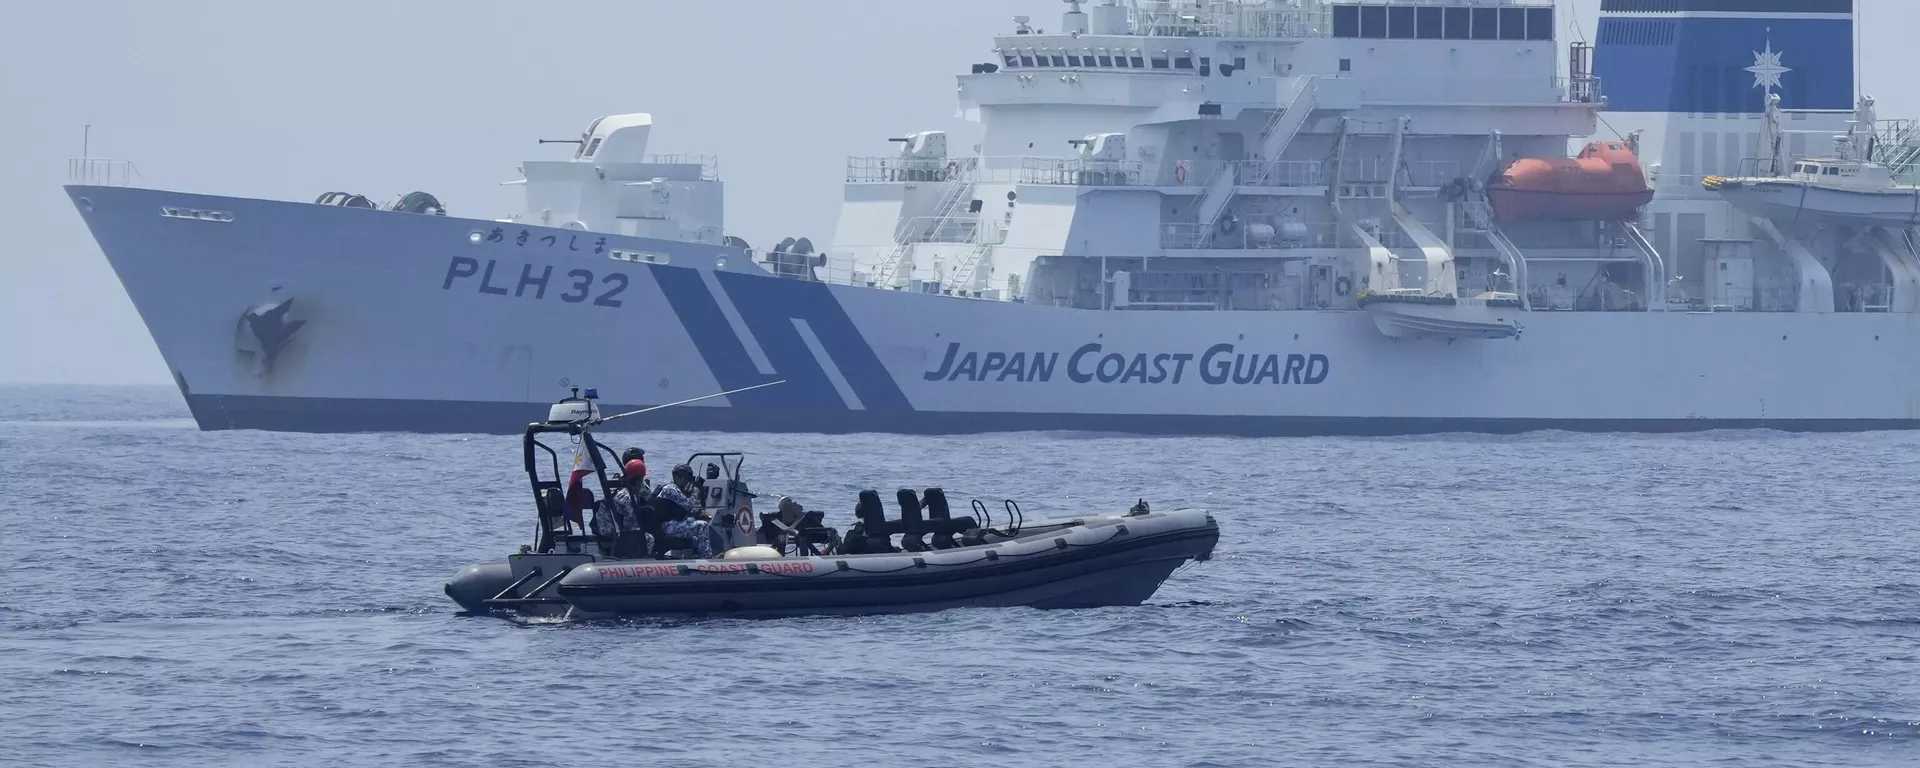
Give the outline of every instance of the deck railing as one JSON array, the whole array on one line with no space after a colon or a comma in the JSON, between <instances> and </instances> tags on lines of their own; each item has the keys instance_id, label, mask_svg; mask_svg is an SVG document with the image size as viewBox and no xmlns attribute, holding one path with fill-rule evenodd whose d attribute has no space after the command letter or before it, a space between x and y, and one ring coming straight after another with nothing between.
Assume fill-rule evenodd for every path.
<instances>
[{"instance_id":1,"label":"deck railing","mask_svg":"<svg viewBox=\"0 0 1920 768\"><path fill-rule=\"evenodd\" d=\"M131 186L137 181L145 183L137 168L131 161L101 158L73 158L68 161L68 180L70 184L97 186Z\"/></svg>"}]
</instances>

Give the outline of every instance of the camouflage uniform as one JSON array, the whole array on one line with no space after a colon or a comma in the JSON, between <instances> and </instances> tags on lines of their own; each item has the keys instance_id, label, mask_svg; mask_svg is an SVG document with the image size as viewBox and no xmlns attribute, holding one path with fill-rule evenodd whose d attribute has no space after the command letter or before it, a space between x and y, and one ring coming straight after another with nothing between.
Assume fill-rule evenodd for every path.
<instances>
[{"instance_id":1,"label":"camouflage uniform","mask_svg":"<svg viewBox=\"0 0 1920 768\"><path fill-rule=\"evenodd\" d=\"M631 491L624 487L615 490L610 502L602 505L596 512L592 522L595 535L603 537L610 541L621 533L640 529L638 518ZM653 536L644 532L646 552L652 552L654 544Z\"/></svg>"},{"instance_id":2,"label":"camouflage uniform","mask_svg":"<svg viewBox=\"0 0 1920 768\"><path fill-rule=\"evenodd\" d=\"M663 483L656 492L656 497L676 503L689 513L689 517L665 522L661 528L666 535L688 538L691 542L696 556L706 560L714 556L713 545L709 534L710 522L690 516L694 507L684 494L671 483Z\"/></svg>"}]
</instances>

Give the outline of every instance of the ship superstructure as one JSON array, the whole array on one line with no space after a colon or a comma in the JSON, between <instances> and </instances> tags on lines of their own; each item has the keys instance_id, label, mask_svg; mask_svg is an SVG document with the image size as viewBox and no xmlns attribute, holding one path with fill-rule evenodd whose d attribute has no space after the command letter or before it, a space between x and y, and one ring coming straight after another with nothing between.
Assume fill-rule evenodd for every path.
<instances>
[{"instance_id":1,"label":"ship superstructure","mask_svg":"<svg viewBox=\"0 0 1920 768\"><path fill-rule=\"evenodd\" d=\"M1557 10L1549 2L1323 2L1312 0L1173 2L1075 1L1051 32L1024 18L994 43L994 57L959 78L962 111L986 126L977 153L954 152L939 131L905 136L896 157L853 158L833 258L844 280L895 289L1103 310L1318 310L1359 308L1371 293L1420 296L1424 302L1510 300L1534 311L1672 311L1734 306L1770 311L1823 311L1829 266L1795 257L1802 244L1763 236L1731 257L1753 263L1751 286L1707 277L1727 241L1753 240L1765 231L1699 185L1704 177L1755 166L1769 96L1786 121L1776 151L1787 158L1827 152L1854 117L1850 3L1605 0L1596 47L1576 41L1559 58ZM1501 174L1519 159L1565 157L1589 137L1594 152L1646 159L1646 196L1610 206L1605 179L1567 190L1519 189L1500 211ZM1540 211L1528 197L1574 201L1564 210ZM1548 187L1555 176L1580 170L1541 166Z\"/></svg>"},{"instance_id":2,"label":"ship superstructure","mask_svg":"<svg viewBox=\"0 0 1920 768\"><path fill-rule=\"evenodd\" d=\"M826 248L800 237L752 246L725 232L714 160L646 155L650 115L615 115L590 124L569 158L525 164L527 210L504 219L459 219L417 194L381 211L357 195L327 194L317 206L82 183L69 188L205 428L512 430L545 407L558 378L644 394L639 406L784 381L659 414L653 426L730 430L945 432L1051 429L1253 434L1390 434L1452 430L1876 429L1920 427L1919 272L1910 222L1879 211L1772 209L1741 199L1725 179L1805 181L1814 166L1910 184L1920 146L1913 122L1883 121L1854 89L1852 0L1604 0L1594 40L1560 42L1568 25L1545 0L1067 0L1058 26L1020 16L958 80L960 115L984 126L979 146L959 148L939 129L891 135L892 153L848 160L844 209Z\"/></svg>"}]
</instances>

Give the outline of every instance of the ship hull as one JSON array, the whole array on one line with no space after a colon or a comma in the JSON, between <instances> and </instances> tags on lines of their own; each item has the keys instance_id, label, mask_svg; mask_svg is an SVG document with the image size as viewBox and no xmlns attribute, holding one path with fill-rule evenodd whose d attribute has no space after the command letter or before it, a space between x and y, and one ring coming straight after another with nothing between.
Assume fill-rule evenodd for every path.
<instances>
[{"instance_id":1,"label":"ship hull","mask_svg":"<svg viewBox=\"0 0 1920 768\"><path fill-rule=\"evenodd\" d=\"M1798 181L1766 179L1725 183L1719 189L1722 198L1748 214L1788 222L1818 223L1842 226L1880 226L1904 228L1920 225L1920 190L1902 189L1879 191L1853 190L1822 187Z\"/></svg>"},{"instance_id":2,"label":"ship hull","mask_svg":"<svg viewBox=\"0 0 1920 768\"><path fill-rule=\"evenodd\" d=\"M448 217L111 187L69 187L71 195L146 324L202 429L512 433L542 416L568 385L598 387L610 411L675 401L778 379L781 385L649 414L631 428L775 432L971 433L1028 430L1085 430L1156 434L1363 435L1549 429L1664 432L1757 427L1797 430L1864 430L1920 427L1920 327L1906 314L1539 312L1522 315L1523 334L1509 339L1388 338L1364 311L1220 312L1089 311L896 292L773 278L719 246L653 241Z\"/></svg>"},{"instance_id":3,"label":"ship hull","mask_svg":"<svg viewBox=\"0 0 1920 768\"><path fill-rule=\"evenodd\" d=\"M955 435L1032 431L1100 432L1162 436L1304 437L1360 436L1373 437L1453 433L1517 434L1545 430L1605 433L1682 433L1729 429L1767 429L1795 432L1846 432L1920 429L1920 419L1836 417L1830 418L1736 418L1693 416L1685 418L1551 418L1258 415L1206 416L1175 414L989 412L985 411L918 412L906 417L800 411L770 414L742 408L706 408L651 414L648 420L629 425L636 430L845 434L873 433ZM194 394L186 397L197 423L204 430L248 429L313 433L403 432L513 434L502 424L524 424L544 418L547 404L443 401L405 399L385 400ZM606 412L618 412L647 406L614 404ZM607 429L617 432L630 427L616 423Z\"/></svg>"}]
</instances>

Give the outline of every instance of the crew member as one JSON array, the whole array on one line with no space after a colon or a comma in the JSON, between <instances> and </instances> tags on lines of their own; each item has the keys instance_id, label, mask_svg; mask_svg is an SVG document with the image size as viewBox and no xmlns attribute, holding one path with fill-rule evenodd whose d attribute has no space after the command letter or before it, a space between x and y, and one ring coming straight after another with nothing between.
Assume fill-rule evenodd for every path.
<instances>
[{"instance_id":1,"label":"crew member","mask_svg":"<svg viewBox=\"0 0 1920 768\"><path fill-rule=\"evenodd\" d=\"M697 482L689 465L681 464L672 468L670 482L660 484L654 491L654 507L661 515L663 521L662 530L666 535L686 538L690 541L697 557L705 559L714 557L713 545L710 535L710 521L699 516L701 511L689 498L689 492L697 492Z\"/></svg>"},{"instance_id":2,"label":"crew member","mask_svg":"<svg viewBox=\"0 0 1920 768\"><path fill-rule=\"evenodd\" d=\"M644 450L637 447L629 447L622 455L621 459L625 475L630 479L636 478L644 479L646 475L646 466L644 460ZM634 471L637 462L638 472Z\"/></svg>"},{"instance_id":3,"label":"crew member","mask_svg":"<svg viewBox=\"0 0 1920 768\"><path fill-rule=\"evenodd\" d=\"M643 499L646 491L644 484L645 472L644 463L637 459L627 462L624 468L621 485L614 490L610 499L597 510L594 519L594 532L606 542L604 549L611 550L613 540L626 531L640 531L645 541L645 552L652 553L654 541L651 534L646 533L640 522L638 512L639 500Z\"/></svg>"}]
</instances>

